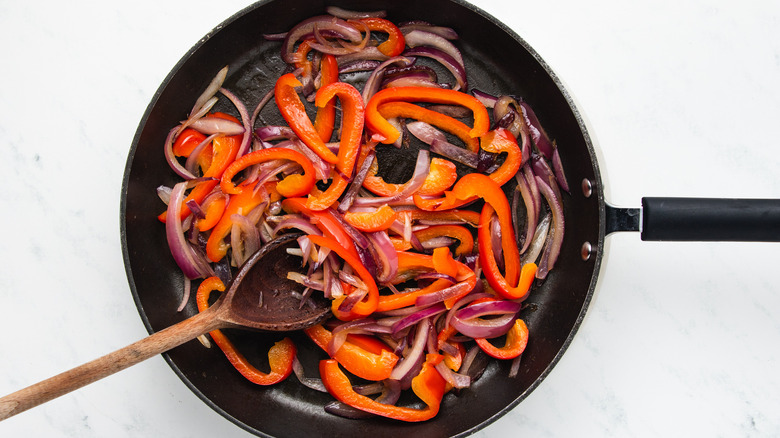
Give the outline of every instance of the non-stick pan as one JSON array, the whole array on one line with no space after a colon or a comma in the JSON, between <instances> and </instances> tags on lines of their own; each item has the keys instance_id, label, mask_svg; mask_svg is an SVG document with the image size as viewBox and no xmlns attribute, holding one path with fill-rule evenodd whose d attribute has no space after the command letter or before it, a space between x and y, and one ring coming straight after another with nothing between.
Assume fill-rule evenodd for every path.
<instances>
[{"instance_id":1,"label":"non-stick pan","mask_svg":"<svg viewBox=\"0 0 780 438\"><path fill-rule=\"evenodd\" d=\"M402 433L428 437L466 435L480 429L513 408L538 386L564 353L585 314L599 274L606 235L616 230L642 230L644 239L715 239L780 240L780 209L775 201L645 199L643 208L616 209L607 204L596 154L583 120L560 81L530 46L496 19L460 0L436 0L423 2L274 0L257 3L228 19L198 43L173 69L154 97L138 128L128 162L123 191L123 243L128 277L141 315L149 331L158 331L197 312L193 303L180 313L174 311L180 299L182 276L169 254L163 229L155 217L161 206L154 190L160 185L174 183L175 176L166 165L161 146L170 127L179 122L210 77L225 64L231 69L225 85L247 101L257 101L271 86L281 67L279 44L265 41L261 35L284 31L304 18L323 13L328 4L359 10L385 9L393 21L424 20L455 28L460 34L459 44L469 69L469 86L488 92L506 91L524 98L532 105L561 150L562 163L573 190L563 199L567 229L561 256L554 271L533 294L523 315L534 338L525 352L518 377L507 378L509 363L492 362L483 376L468 390L446 396L439 416L431 421L411 425L380 419L353 421L326 414L321 407L332 398L304 388L293 379L271 388L258 388L238 375L218 351L205 349L194 341L165 354L175 372L206 403L239 426L260 436L397 436ZM234 337L250 356L264 351L274 336L235 332ZM308 372L315 374L318 351L301 347L300 358ZM400 156L396 170L401 175L414 159Z\"/></svg>"}]
</instances>

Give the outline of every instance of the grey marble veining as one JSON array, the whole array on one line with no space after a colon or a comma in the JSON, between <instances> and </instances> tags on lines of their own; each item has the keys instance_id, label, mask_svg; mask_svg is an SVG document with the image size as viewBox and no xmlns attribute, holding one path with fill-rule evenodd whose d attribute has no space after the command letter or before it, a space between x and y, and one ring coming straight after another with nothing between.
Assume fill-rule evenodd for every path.
<instances>
[{"instance_id":1,"label":"grey marble veining","mask_svg":"<svg viewBox=\"0 0 780 438\"><path fill-rule=\"evenodd\" d=\"M0 227L0 352L0 394L5 394L123 346L145 335L125 278L119 239L119 194L127 154L138 123L155 90L179 58L208 31L248 3L237 1L152 1L130 2L0 2ZM559 75L581 108L600 152L608 199L616 205L638 206L642 196L780 197L780 2L672 1L629 3L612 0L535 2L500 0L474 0L475 4L494 14L529 42ZM777 276L780 245L731 243L648 243L628 234L610 236L600 283L582 327L567 353L545 381L513 411L475 435L479 437L646 436L780 436L780 297ZM204 405L183 385L161 358L155 358L95 384L0 423L0 436L99 437L245 437L249 435Z\"/></svg>"}]
</instances>

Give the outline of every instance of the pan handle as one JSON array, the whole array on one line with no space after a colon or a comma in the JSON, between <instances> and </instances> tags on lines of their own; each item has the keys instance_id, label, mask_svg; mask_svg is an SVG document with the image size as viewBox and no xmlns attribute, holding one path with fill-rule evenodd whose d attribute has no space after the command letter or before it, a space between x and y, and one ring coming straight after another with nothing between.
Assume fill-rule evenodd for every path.
<instances>
[{"instance_id":1,"label":"pan handle","mask_svg":"<svg viewBox=\"0 0 780 438\"><path fill-rule=\"evenodd\" d=\"M780 241L780 199L740 199L645 197L642 201L642 208L620 208L606 205L607 233L619 231L641 231L641 240L650 241L731 241L776 242Z\"/></svg>"},{"instance_id":2,"label":"pan handle","mask_svg":"<svg viewBox=\"0 0 780 438\"><path fill-rule=\"evenodd\" d=\"M776 242L780 241L780 199L738 199L646 197L642 201L641 239L648 241L733 241Z\"/></svg>"}]
</instances>

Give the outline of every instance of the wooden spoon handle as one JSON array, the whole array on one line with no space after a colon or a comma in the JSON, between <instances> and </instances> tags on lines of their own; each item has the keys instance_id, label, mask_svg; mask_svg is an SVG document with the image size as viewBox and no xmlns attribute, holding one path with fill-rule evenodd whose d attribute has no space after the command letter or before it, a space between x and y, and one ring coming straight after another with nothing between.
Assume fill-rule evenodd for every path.
<instances>
[{"instance_id":1,"label":"wooden spoon handle","mask_svg":"<svg viewBox=\"0 0 780 438\"><path fill-rule=\"evenodd\" d=\"M225 324L215 315L217 310L213 307L192 317L109 354L8 395L0 399L0 421L101 379L164 352L215 329L222 328Z\"/></svg>"}]
</instances>

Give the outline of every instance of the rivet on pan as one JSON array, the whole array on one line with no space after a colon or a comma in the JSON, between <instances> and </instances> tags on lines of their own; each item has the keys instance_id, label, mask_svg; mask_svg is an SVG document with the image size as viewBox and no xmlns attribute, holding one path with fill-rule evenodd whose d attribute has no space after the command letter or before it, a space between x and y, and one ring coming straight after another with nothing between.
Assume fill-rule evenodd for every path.
<instances>
[{"instance_id":1,"label":"rivet on pan","mask_svg":"<svg viewBox=\"0 0 780 438\"><path fill-rule=\"evenodd\" d=\"M587 242L584 242L581 248L581 256L583 260L584 261L588 261L590 258L593 252L593 248L591 244L592 243L585 241Z\"/></svg>"},{"instance_id":2,"label":"rivet on pan","mask_svg":"<svg viewBox=\"0 0 780 438\"><path fill-rule=\"evenodd\" d=\"M588 198L592 195L593 191L592 182L588 179L586 178L582 180L582 190L585 197Z\"/></svg>"}]
</instances>

